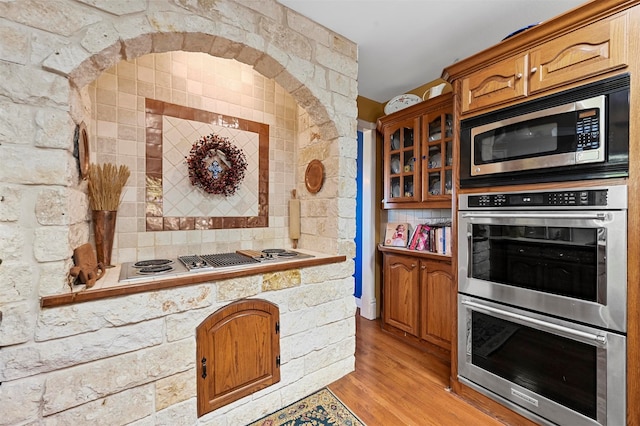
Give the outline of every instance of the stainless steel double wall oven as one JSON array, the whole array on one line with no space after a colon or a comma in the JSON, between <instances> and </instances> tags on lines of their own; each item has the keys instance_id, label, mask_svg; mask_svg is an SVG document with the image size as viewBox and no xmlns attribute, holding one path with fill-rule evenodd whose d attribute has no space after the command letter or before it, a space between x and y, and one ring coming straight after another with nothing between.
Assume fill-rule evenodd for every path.
<instances>
[{"instance_id":1,"label":"stainless steel double wall oven","mask_svg":"<svg viewBox=\"0 0 640 426\"><path fill-rule=\"evenodd\" d=\"M458 379L467 385L541 424L556 425L624 425L626 420L627 244L627 187L623 185L594 186L584 184L593 177L604 177L591 165L583 175L575 175L575 166L567 166L573 169L571 174L559 174L559 181L570 175L581 179L566 184L519 186L517 191L494 192L488 186L486 192L466 191L461 180L458 219ZM501 184L502 189L513 183L531 183L539 171L531 170L500 179L500 173L491 177L492 184ZM606 99L598 114L605 120L611 114L619 114ZM553 180L551 168L545 172L545 182ZM609 132L600 142L610 147ZM602 171L606 170L608 154L605 150ZM619 135L626 132L616 124ZM461 159L461 166L470 162ZM616 166L616 173L625 172Z\"/></svg>"},{"instance_id":2,"label":"stainless steel double wall oven","mask_svg":"<svg viewBox=\"0 0 640 426\"><path fill-rule=\"evenodd\" d=\"M544 424L577 425L581 424L624 425L625 407L626 323L626 221L627 194L624 186L555 191L534 191L460 196L459 227L458 368L460 380Z\"/></svg>"}]
</instances>

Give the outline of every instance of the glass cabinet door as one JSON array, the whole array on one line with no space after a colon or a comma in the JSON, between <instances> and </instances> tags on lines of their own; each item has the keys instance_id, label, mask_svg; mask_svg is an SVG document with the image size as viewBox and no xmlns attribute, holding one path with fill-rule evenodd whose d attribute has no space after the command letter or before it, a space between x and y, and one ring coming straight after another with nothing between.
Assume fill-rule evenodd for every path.
<instances>
[{"instance_id":1,"label":"glass cabinet door","mask_svg":"<svg viewBox=\"0 0 640 426\"><path fill-rule=\"evenodd\" d=\"M443 196L443 195L450 196L452 193L453 139L453 117L451 113L447 111L435 112L425 116L426 123L424 129L426 134L423 140L423 180L424 184L421 198L425 201Z\"/></svg>"},{"instance_id":2,"label":"glass cabinet door","mask_svg":"<svg viewBox=\"0 0 640 426\"><path fill-rule=\"evenodd\" d=\"M445 121L444 125L445 137L443 141L444 145L445 157L444 161L445 175L444 184L445 182L444 191L444 195L451 195L453 183L452 177L453 157L453 118L452 114L445 114Z\"/></svg>"},{"instance_id":3,"label":"glass cabinet door","mask_svg":"<svg viewBox=\"0 0 640 426\"><path fill-rule=\"evenodd\" d=\"M453 166L454 158L453 100L451 96L443 96L428 100L400 111L379 118L378 127L383 137L383 148L382 175L384 191L382 205L383 209L426 208L450 208L454 185Z\"/></svg>"},{"instance_id":4,"label":"glass cabinet door","mask_svg":"<svg viewBox=\"0 0 640 426\"><path fill-rule=\"evenodd\" d=\"M417 140L418 134L419 119L412 119L404 122L400 125L393 128L386 134L385 157L385 190L385 200L388 202L398 202L419 200L419 195L417 186L416 169L416 158L419 145Z\"/></svg>"}]
</instances>

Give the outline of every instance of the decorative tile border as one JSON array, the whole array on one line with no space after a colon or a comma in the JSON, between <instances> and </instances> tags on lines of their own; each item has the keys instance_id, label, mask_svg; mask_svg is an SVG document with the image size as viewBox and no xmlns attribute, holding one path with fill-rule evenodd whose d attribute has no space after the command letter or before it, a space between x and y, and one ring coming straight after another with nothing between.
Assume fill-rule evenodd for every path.
<instances>
[{"instance_id":1,"label":"decorative tile border","mask_svg":"<svg viewBox=\"0 0 640 426\"><path fill-rule=\"evenodd\" d=\"M146 172L145 199L146 215L146 231L185 230L195 230L268 227L269 217L269 125L183 106L146 98L145 103L146 138L145 160ZM163 116L167 116L206 123L256 133L258 137L258 212L256 216L224 216L202 217L169 217L163 215Z\"/></svg>"}]
</instances>

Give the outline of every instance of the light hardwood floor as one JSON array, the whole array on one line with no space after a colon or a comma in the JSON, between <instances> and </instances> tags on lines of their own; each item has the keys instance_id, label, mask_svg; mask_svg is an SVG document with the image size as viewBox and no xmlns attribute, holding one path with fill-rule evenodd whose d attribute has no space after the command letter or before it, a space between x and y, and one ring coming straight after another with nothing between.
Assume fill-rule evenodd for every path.
<instances>
[{"instance_id":1,"label":"light hardwood floor","mask_svg":"<svg viewBox=\"0 0 640 426\"><path fill-rule=\"evenodd\" d=\"M483 426L504 426L501 422L474 408L447 390L450 367L447 358L436 352L429 353L416 348L381 330L379 320L371 321L356 315L356 366L354 372L333 383L328 387L368 426L419 426L446 426L450 425Z\"/></svg>"}]
</instances>

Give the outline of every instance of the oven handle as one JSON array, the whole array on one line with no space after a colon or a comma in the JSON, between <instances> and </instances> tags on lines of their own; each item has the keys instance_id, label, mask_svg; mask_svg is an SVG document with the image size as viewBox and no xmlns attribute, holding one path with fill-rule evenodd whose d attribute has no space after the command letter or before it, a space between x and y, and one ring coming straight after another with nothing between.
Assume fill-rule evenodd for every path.
<instances>
[{"instance_id":1,"label":"oven handle","mask_svg":"<svg viewBox=\"0 0 640 426\"><path fill-rule=\"evenodd\" d=\"M541 214L527 213L477 213L462 213L462 218L523 218L555 219L581 219L600 220L602 221L607 219L608 215L607 213L579 213L575 214L565 213L545 213Z\"/></svg>"},{"instance_id":2,"label":"oven handle","mask_svg":"<svg viewBox=\"0 0 640 426\"><path fill-rule=\"evenodd\" d=\"M568 336L573 337L585 343L594 343L601 347L605 347L607 343L606 336L589 333L576 330L566 327L539 320L515 313L510 312L495 308L467 300L462 300L461 303L467 306L486 313L493 313L506 318L516 319L525 324L529 323L546 329L556 331Z\"/></svg>"},{"instance_id":3,"label":"oven handle","mask_svg":"<svg viewBox=\"0 0 640 426\"><path fill-rule=\"evenodd\" d=\"M472 242L473 235L470 229L467 233L467 278L471 278L472 276L472 266L473 258L472 260L473 252L473 240ZM470 224L468 227L471 228Z\"/></svg>"}]
</instances>

